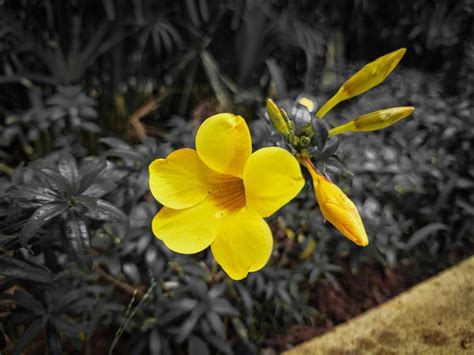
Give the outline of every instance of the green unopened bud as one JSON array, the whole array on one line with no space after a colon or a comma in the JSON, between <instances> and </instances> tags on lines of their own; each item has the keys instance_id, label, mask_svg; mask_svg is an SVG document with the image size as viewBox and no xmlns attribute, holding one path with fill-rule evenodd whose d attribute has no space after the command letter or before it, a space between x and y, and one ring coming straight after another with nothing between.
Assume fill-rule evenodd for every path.
<instances>
[{"instance_id":1,"label":"green unopened bud","mask_svg":"<svg viewBox=\"0 0 474 355\"><path fill-rule=\"evenodd\" d=\"M267 100L266 109L268 114L274 126L279 133L286 137L290 134L290 130L287 118L285 112L278 107L273 100L269 99Z\"/></svg>"},{"instance_id":2,"label":"green unopened bud","mask_svg":"<svg viewBox=\"0 0 474 355\"><path fill-rule=\"evenodd\" d=\"M360 116L344 124L336 127L329 130L329 138L339 134L349 132L363 132L379 130L388 127L413 113L416 108L409 106L404 107L394 107L376 111Z\"/></svg>"},{"instance_id":3,"label":"green unopened bud","mask_svg":"<svg viewBox=\"0 0 474 355\"><path fill-rule=\"evenodd\" d=\"M300 145L306 147L308 146L311 141L311 138L307 136L301 136L299 137L300 143Z\"/></svg>"}]
</instances>

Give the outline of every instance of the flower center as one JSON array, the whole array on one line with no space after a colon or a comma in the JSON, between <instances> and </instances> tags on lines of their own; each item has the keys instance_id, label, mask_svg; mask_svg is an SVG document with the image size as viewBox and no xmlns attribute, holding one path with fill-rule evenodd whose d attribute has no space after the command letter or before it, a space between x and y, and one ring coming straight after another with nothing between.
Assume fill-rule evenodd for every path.
<instances>
[{"instance_id":1,"label":"flower center","mask_svg":"<svg viewBox=\"0 0 474 355\"><path fill-rule=\"evenodd\" d=\"M221 217L225 214L231 214L237 212L244 207L246 203L245 190L242 178L231 176L224 176L226 175L220 177L214 182L212 187L209 192L211 197L220 211L218 217Z\"/></svg>"}]
</instances>

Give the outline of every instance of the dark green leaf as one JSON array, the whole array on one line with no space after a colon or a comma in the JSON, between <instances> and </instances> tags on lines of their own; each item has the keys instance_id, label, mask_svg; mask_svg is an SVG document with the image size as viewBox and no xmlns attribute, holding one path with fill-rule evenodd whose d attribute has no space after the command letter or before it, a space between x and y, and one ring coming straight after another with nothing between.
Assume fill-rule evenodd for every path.
<instances>
[{"instance_id":1,"label":"dark green leaf","mask_svg":"<svg viewBox=\"0 0 474 355\"><path fill-rule=\"evenodd\" d=\"M52 355L59 355L63 354L60 338L55 326L50 322L48 322L47 332L49 349Z\"/></svg>"},{"instance_id":2,"label":"dark green leaf","mask_svg":"<svg viewBox=\"0 0 474 355\"><path fill-rule=\"evenodd\" d=\"M22 335L18 341L13 351L13 355L20 355L23 350L40 332L45 326L48 319L47 317L42 317L34 320Z\"/></svg>"},{"instance_id":3,"label":"dark green leaf","mask_svg":"<svg viewBox=\"0 0 474 355\"><path fill-rule=\"evenodd\" d=\"M226 338L226 327L219 315L215 312L211 310L206 312L206 317L210 325L214 331L217 335L224 339Z\"/></svg>"},{"instance_id":4,"label":"dark green leaf","mask_svg":"<svg viewBox=\"0 0 474 355\"><path fill-rule=\"evenodd\" d=\"M237 283L233 283L237 289L246 311L248 315L252 315L253 306L254 302L252 297L246 287L241 284Z\"/></svg>"},{"instance_id":5,"label":"dark green leaf","mask_svg":"<svg viewBox=\"0 0 474 355\"><path fill-rule=\"evenodd\" d=\"M36 316L45 315L46 311L43 305L38 301L30 294L25 291L16 291L13 296L13 298L18 306L23 307L34 315Z\"/></svg>"},{"instance_id":6,"label":"dark green leaf","mask_svg":"<svg viewBox=\"0 0 474 355\"><path fill-rule=\"evenodd\" d=\"M337 137L331 139L324 149L320 154L316 154L315 157L317 160L321 160L324 161L330 158L337 150L339 146L340 141Z\"/></svg>"},{"instance_id":7,"label":"dark green leaf","mask_svg":"<svg viewBox=\"0 0 474 355\"><path fill-rule=\"evenodd\" d=\"M209 298L216 298L221 296L225 291L227 287L225 283L222 283L215 285L209 290L208 295Z\"/></svg>"},{"instance_id":8,"label":"dark green leaf","mask_svg":"<svg viewBox=\"0 0 474 355\"><path fill-rule=\"evenodd\" d=\"M18 235L14 234L15 235L10 235L0 234L0 245L7 249L13 245L18 241L19 237ZM1 271L1 266L0 269Z\"/></svg>"},{"instance_id":9,"label":"dark green leaf","mask_svg":"<svg viewBox=\"0 0 474 355\"><path fill-rule=\"evenodd\" d=\"M79 172L80 178L79 189L79 193L81 193L88 189L95 181L99 175L106 167L106 163L105 159L101 158L95 158L97 159L88 160L83 163L80 168Z\"/></svg>"},{"instance_id":10,"label":"dark green leaf","mask_svg":"<svg viewBox=\"0 0 474 355\"><path fill-rule=\"evenodd\" d=\"M100 198L116 189L117 188L117 184L115 182L111 181L100 181L102 182L95 183L93 184L82 193L82 196L88 196L96 198Z\"/></svg>"},{"instance_id":11,"label":"dark green leaf","mask_svg":"<svg viewBox=\"0 0 474 355\"><path fill-rule=\"evenodd\" d=\"M58 161L58 169L61 175L64 176L71 186L75 186L78 179L78 171L76 161L74 157L69 153L64 151L60 153Z\"/></svg>"},{"instance_id":12,"label":"dark green leaf","mask_svg":"<svg viewBox=\"0 0 474 355\"><path fill-rule=\"evenodd\" d=\"M36 210L22 229L20 233L20 242L22 246L26 248L29 240L33 237L35 233L39 231L41 227L54 218L65 212L69 207L67 203L51 203L43 206Z\"/></svg>"},{"instance_id":13,"label":"dark green leaf","mask_svg":"<svg viewBox=\"0 0 474 355\"><path fill-rule=\"evenodd\" d=\"M124 150L128 150L131 148L127 143L120 139L113 137L104 137L100 139L101 144L102 143L104 143L110 146L110 147L124 149Z\"/></svg>"},{"instance_id":14,"label":"dark green leaf","mask_svg":"<svg viewBox=\"0 0 474 355\"><path fill-rule=\"evenodd\" d=\"M230 302L223 298L218 298L220 299L214 299L211 304L211 308L217 313L221 315L223 315L238 316L239 314L238 310L231 305Z\"/></svg>"},{"instance_id":15,"label":"dark green leaf","mask_svg":"<svg viewBox=\"0 0 474 355\"><path fill-rule=\"evenodd\" d=\"M0 274L14 278L33 281L38 282L49 283L53 281L53 277L50 272L39 267L37 267L27 263L8 256L4 256L0 255Z\"/></svg>"},{"instance_id":16,"label":"dark green leaf","mask_svg":"<svg viewBox=\"0 0 474 355\"><path fill-rule=\"evenodd\" d=\"M76 301L85 297L87 293L87 289L83 288L79 288L81 289L75 289L70 291L65 294L62 294L60 298L55 304L51 304L50 307L51 309L60 310L64 311L66 309L70 306L74 308L74 304Z\"/></svg>"},{"instance_id":17,"label":"dark green leaf","mask_svg":"<svg viewBox=\"0 0 474 355\"><path fill-rule=\"evenodd\" d=\"M204 334L204 337L207 341L209 343L221 352L225 354L232 354L232 350L230 346L226 340L212 334Z\"/></svg>"},{"instance_id":18,"label":"dark green leaf","mask_svg":"<svg viewBox=\"0 0 474 355\"><path fill-rule=\"evenodd\" d=\"M66 223L64 233L69 256L77 263L78 267L84 270L91 270L92 266L91 248L89 234L85 221L78 217L71 216Z\"/></svg>"},{"instance_id":19,"label":"dark green leaf","mask_svg":"<svg viewBox=\"0 0 474 355\"><path fill-rule=\"evenodd\" d=\"M82 195L74 197L74 202L78 205L84 206L88 211L93 213L97 207L97 198L96 198L89 196Z\"/></svg>"},{"instance_id":20,"label":"dark green leaf","mask_svg":"<svg viewBox=\"0 0 474 355\"><path fill-rule=\"evenodd\" d=\"M176 338L176 343L181 343L187 339L190 335L196 326L199 320L206 310L206 307L202 305L198 305L191 313L189 317L184 322L180 328L178 334Z\"/></svg>"},{"instance_id":21,"label":"dark green leaf","mask_svg":"<svg viewBox=\"0 0 474 355\"><path fill-rule=\"evenodd\" d=\"M126 160L141 162L144 158L142 154L129 148L130 149L124 150L126 149L111 149L104 153L104 156L109 157L117 157Z\"/></svg>"},{"instance_id":22,"label":"dark green leaf","mask_svg":"<svg viewBox=\"0 0 474 355\"><path fill-rule=\"evenodd\" d=\"M272 81L275 86L276 92L277 94L276 99L285 98L289 96L287 91L286 84L283 73L282 69L274 58L270 58L265 61L268 68L270 75Z\"/></svg>"},{"instance_id":23,"label":"dark green leaf","mask_svg":"<svg viewBox=\"0 0 474 355\"><path fill-rule=\"evenodd\" d=\"M32 168L36 175L42 177L49 185L53 189L59 192L69 196L73 194L74 188L72 184L70 184L68 180L63 176L57 172L51 169L45 168L40 168L34 167Z\"/></svg>"},{"instance_id":24,"label":"dark green leaf","mask_svg":"<svg viewBox=\"0 0 474 355\"><path fill-rule=\"evenodd\" d=\"M129 222L128 216L124 214L121 210L116 207L111 203L107 201L101 199L97 201L97 206L94 212L93 217L98 220L109 221L114 221L119 222L127 226Z\"/></svg>"},{"instance_id":25,"label":"dark green leaf","mask_svg":"<svg viewBox=\"0 0 474 355\"><path fill-rule=\"evenodd\" d=\"M38 186L22 186L20 187L14 187L10 188L5 191L5 197L13 199L20 199L29 201L34 202L43 203L57 202L61 200L58 194L50 188Z\"/></svg>"},{"instance_id":26,"label":"dark green leaf","mask_svg":"<svg viewBox=\"0 0 474 355\"><path fill-rule=\"evenodd\" d=\"M328 137L328 131L322 122L321 122L317 119L312 119L311 122L315 133L313 137L313 144L317 147L319 151L323 150L326 144Z\"/></svg>"},{"instance_id":27,"label":"dark green leaf","mask_svg":"<svg viewBox=\"0 0 474 355\"><path fill-rule=\"evenodd\" d=\"M76 349L80 348L81 341L80 334L82 330L81 325L76 323L72 321L66 320L60 317L52 317L51 320L59 332L67 336L68 338L73 344Z\"/></svg>"},{"instance_id":28,"label":"dark green leaf","mask_svg":"<svg viewBox=\"0 0 474 355\"><path fill-rule=\"evenodd\" d=\"M195 0L186 0L186 4L188 12L189 15L192 23L196 28L199 28L201 24L200 18L196 7Z\"/></svg>"},{"instance_id":29,"label":"dark green leaf","mask_svg":"<svg viewBox=\"0 0 474 355\"><path fill-rule=\"evenodd\" d=\"M150 352L152 355L157 354L161 354L162 345L161 338L155 327L150 333L149 340L149 346Z\"/></svg>"},{"instance_id":30,"label":"dark green leaf","mask_svg":"<svg viewBox=\"0 0 474 355\"><path fill-rule=\"evenodd\" d=\"M188 342L188 354L191 355L197 354L202 355L210 355L211 353L209 348L205 341L204 341L200 338L196 336L191 336Z\"/></svg>"},{"instance_id":31,"label":"dark green leaf","mask_svg":"<svg viewBox=\"0 0 474 355\"><path fill-rule=\"evenodd\" d=\"M406 248L409 250L413 249L414 247L427 238L431 235L441 230L446 230L448 229L446 225L442 223L431 223L417 230L411 237L407 243Z\"/></svg>"}]
</instances>

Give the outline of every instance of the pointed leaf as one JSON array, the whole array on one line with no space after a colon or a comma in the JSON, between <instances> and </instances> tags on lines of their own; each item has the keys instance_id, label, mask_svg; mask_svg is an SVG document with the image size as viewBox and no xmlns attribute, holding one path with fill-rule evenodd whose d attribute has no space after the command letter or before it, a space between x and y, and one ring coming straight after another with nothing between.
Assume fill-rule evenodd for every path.
<instances>
[{"instance_id":1,"label":"pointed leaf","mask_svg":"<svg viewBox=\"0 0 474 355\"><path fill-rule=\"evenodd\" d=\"M218 298L220 299L215 299L212 301L211 308L217 313L221 315L225 315L238 316L239 314L238 310L231 305L229 301L223 298Z\"/></svg>"},{"instance_id":2,"label":"pointed leaf","mask_svg":"<svg viewBox=\"0 0 474 355\"><path fill-rule=\"evenodd\" d=\"M118 185L115 182L111 181L101 181L101 182L93 184L82 193L83 196L88 196L96 198L100 198L116 189Z\"/></svg>"},{"instance_id":3,"label":"pointed leaf","mask_svg":"<svg viewBox=\"0 0 474 355\"><path fill-rule=\"evenodd\" d=\"M99 175L106 167L106 161L102 158L97 158L99 159L88 160L83 163L80 168L80 172L79 193L83 192L93 184Z\"/></svg>"},{"instance_id":4,"label":"pointed leaf","mask_svg":"<svg viewBox=\"0 0 474 355\"><path fill-rule=\"evenodd\" d=\"M197 354L204 355L210 355L211 353L209 348L205 341L204 341L200 338L197 336L191 336L188 343L188 354L191 355Z\"/></svg>"},{"instance_id":5,"label":"pointed leaf","mask_svg":"<svg viewBox=\"0 0 474 355\"><path fill-rule=\"evenodd\" d=\"M116 148L120 148L126 150L132 149L131 148L127 143L120 139L113 137L105 137L100 139L100 142L108 145L111 147Z\"/></svg>"},{"instance_id":6,"label":"pointed leaf","mask_svg":"<svg viewBox=\"0 0 474 355\"><path fill-rule=\"evenodd\" d=\"M69 207L67 203L51 203L43 206L36 210L22 229L20 233L20 242L22 246L26 248L29 240L39 231L41 227L54 218L65 212Z\"/></svg>"},{"instance_id":7,"label":"pointed leaf","mask_svg":"<svg viewBox=\"0 0 474 355\"><path fill-rule=\"evenodd\" d=\"M60 338L57 330L55 326L50 322L49 321L47 329L48 343L50 351L52 355L59 355L63 354Z\"/></svg>"},{"instance_id":8,"label":"pointed leaf","mask_svg":"<svg viewBox=\"0 0 474 355\"><path fill-rule=\"evenodd\" d=\"M176 343L181 343L189 337L189 336L195 328L199 320L204 313L205 313L206 309L203 305L198 305L191 313L191 314L182 325L180 329L176 338Z\"/></svg>"},{"instance_id":9,"label":"pointed leaf","mask_svg":"<svg viewBox=\"0 0 474 355\"><path fill-rule=\"evenodd\" d=\"M26 280L38 282L49 283L53 281L53 275L48 271L41 268L16 259L8 256L0 255L0 273L4 276Z\"/></svg>"},{"instance_id":10,"label":"pointed leaf","mask_svg":"<svg viewBox=\"0 0 474 355\"><path fill-rule=\"evenodd\" d=\"M34 320L22 335L18 341L13 351L13 355L20 355L23 350L40 332L45 326L48 319L47 317L42 317Z\"/></svg>"},{"instance_id":11,"label":"pointed leaf","mask_svg":"<svg viewBox=\"0 0 474 355\"><path fill-rule=\"evenodd\" d=\"M150 333L149 340L149 345L150 353L153 354L161 354L162 345L161 338L156 329L154 327Z\"/></svg>"},{"instance_id":12,"label":"pointed leaf","mask_svg":"<svg viewBox=\"0 0 474 355\"><path fill-rule=\"evenodd\" d=\"M446 230L448 229L446 225L442 223L431 223L417 230L410 238L407 243L406 248L409 250L413 249L413 248L431 235L441 230Z\"/></svg>"},{"instance_id":13,"label":"pointed leaf","mask_svg":"<svg viewBox=\"0 0 474 355\"><path fill-rule=\"evenodd\" d=\"M45 168L38 168L34 167L32 168L36 175L42 177L49 185L53 189L63 194L70 195L74 193L73 186L66 178L57 172L51 169Z\"/></svg>"},{"instance_id":14,"label":"pointed leaf","mask_svg":"<svg viewBox=\"0 0 474 355\"><path fill-rule=\"evenodd\" d=\"M111 203L100 198L97 202L97 206L94 212L94 218L98 220L110 221L114 221L122 223L127 226L129 222L127 215Z\"/></svg>"},{"instance_id":15,"label":"pointed leaf","mask_svg":"<svg viewBox=\"0 0 474 355\"><path fill-rule=\"evenodd\" d=\"M211 311L206 312L206 317L210 325L214 331L217 335L224 339L226 338L226 328L224 322L223 322L218 314L211 310Z\"/></svg>"},{"instance_id":16,"label":"pointed leaf","mask_svg":"<svg viewBox=\"0 0 474 355\"><path fill-rule=\"evenodd\" d=\"M22 186L18 187L11 187L6 190L4 196L11 199L18 199L41 203L59 202L61 198L55 191L47 187L37 186Z\"/></svg>"},{"instance_id":17,"label":"pointed leaf","mask_svg":"<svg viewBox=\"0 0 474 355\"><path fill-rule=\"evenodd\" d=\"M13 298L18 306L22 307L29 311L34 315L37 316L46 314L46 311L43 305L38 301L30 294L28 292L22 291L16 291L13 296Z\"/></svg>"},{"instance_id":18,"label":"pointed leaf","mask_svg":"<svg viewBox=\"0 0 474 355\"><path fill-rule=\"evenodd\" d=\"M61 175L64 176L71 186L75 185L78 178L78 170L76 161L74 157L69 153L64 151L60 153L58 161L58 169Z\"/></svg>"},{"instance_id":19,"label":"pointed leaf","mask_svg":"<svg viewBox=\"0 0 474 355\"><path fill-rule=\"evenodd\" d=\"M68 249L68 254L77 264L80 269L86 270L90 270L92 266L91 248L89 234L86 224L81 218L74 216L70 216L67 222L66 222L64 234Z\"/></svg>"}]
</instances>

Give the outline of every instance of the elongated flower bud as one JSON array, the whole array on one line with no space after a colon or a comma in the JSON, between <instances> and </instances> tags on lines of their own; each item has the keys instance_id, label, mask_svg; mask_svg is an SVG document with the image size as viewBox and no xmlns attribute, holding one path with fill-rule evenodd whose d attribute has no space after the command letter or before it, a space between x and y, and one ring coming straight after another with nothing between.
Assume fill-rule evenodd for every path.
<instances>
[{"instance_id":1,"label":"elongated flower bud","mask_svg":"<svg viewBox=\"0 0 474 355\"><path fill-rule=\"evenodd\" d=\"M266 109L271 121L278 132L285 136L289 136L290 130L286 116L283 111L279 108L273 100L267 99Z\"/></svg>"},{"instance_id":2,"label":"elongated flower bud","mask_svg":"<svg viewBox=\"0 0 474 355\"><path fill-rule=\"evenodd\" d=\"M312 163L308 160L304 160L304 165L308 168L313 180L313 186L315 191L315 195L324 218L328 221L346 237L359 246L368 246L368 238L362 221L356 206L343 192L339 187L317 172Z\"/></svg>"},{"instance_id":3,"label":"elongated flower bud","mask_svg":"<svg viewBox=\"0 0 474 355\"><path fill-rule=\"evenodd\" d=\"M366 65L344 83L339 89L336 94L327 101L319 110L316 115L320 119L324 117L328 111L341 102L361 94L380 84L394 69L398 64L406 51L404 47L376 59L372 62Z\"/></svg>"},{"instance_id":4,"label":"elongated flower bud","mask_svg":"<svg viewBox=\"0 0 474 355\"><path fill-rule=\"evenodd\" d=\"M329 130L329 138L339 134L349 132L363 132L379 130L388 127L408 116L414 112L415 108L410 106L404 107L396 107L379 110L360 116L344 124L333 128Z\"/></svg>"}]
</instances>

